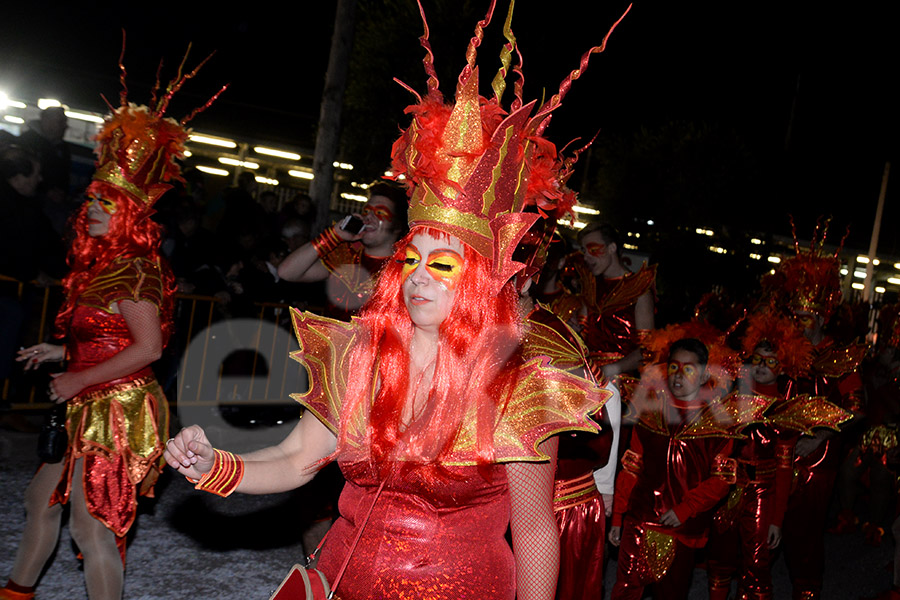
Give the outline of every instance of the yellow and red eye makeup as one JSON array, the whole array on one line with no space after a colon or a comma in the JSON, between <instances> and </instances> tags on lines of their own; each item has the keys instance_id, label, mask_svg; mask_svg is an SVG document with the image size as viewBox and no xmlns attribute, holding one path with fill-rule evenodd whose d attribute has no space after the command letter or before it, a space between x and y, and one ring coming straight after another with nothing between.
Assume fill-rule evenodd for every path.
<instances>
[{"instance_id":1,"label":"yellow and red eye makeup","mask_svg":"<svg viewBox=\"0 0 900 600\"><path fill-rule=\"evenodd\" d=\"M775 370L779 366L779 362L777 358L772 356L763 356L759 354L755 353L750 357L750 362L753 366L757 366L763 364L770 369Z\"/></svg>"},{"instance_id":2,"label":"yellow and red eye makeup","mask_svg":"<svg viewBox=\"0 0 900 600\"><path fill-rule=\"evenodd\" d=\"M600 257L605 255L607 251L607 247L606 244L592 242L585 245L585 249L586 253L591 255L595 257Z\"/></svg>"},{"instance_id":3,"label":"yellow and red eye makeup","mask_svg":"<svg viewBox=\"0 0 900 600\"><path fill-rule=\"evenodd\" d=\"M117 210L117 205L115 201L107 198L96 196L92 196L90 200L97 202L98 206L105 212L110 215L114 215Z\"/></svg>"},{"instance_id":4,"label":"yellow and red eye makeup","mask_svg":"<svg viewBox=\"0 0 900 600\"><path fill-rule=\"evenodd\" d=\"M697 365L693 363L684 363L677 361L669 361L667 370L669 377L679 373L688 381L695 381L699 376L700 371Z\"/></svg>"},{"instance_id":5,"label":"yellow and red eye makeup","mask_svg":"<svg viewBox=\"0 0 900 600\"><path fill-rule=\"evenodd\" d=\"M463 270L464 258L456 252L448 249L440 249L431 252L427 257L425 266L426 270L433 279L444 284L449 290L454 290L458 284ZM419 266L422 261L421 255L416 247L412 244L407 244L405 251L406 257L403 262L402 278L404 282Z\"/></svg>"},{"instance_id":6,"label":"yellow and red eye makeup","mask_svg":"<svg viewBox=\"0 0 900 600\"><path fill-rule=\"evenodd\" d=\"M366 205L361 212L362 216L372 215L380 221L391 221L394 216L392 211L385 206L378 206Z\"/></svg>"}]
</instances>

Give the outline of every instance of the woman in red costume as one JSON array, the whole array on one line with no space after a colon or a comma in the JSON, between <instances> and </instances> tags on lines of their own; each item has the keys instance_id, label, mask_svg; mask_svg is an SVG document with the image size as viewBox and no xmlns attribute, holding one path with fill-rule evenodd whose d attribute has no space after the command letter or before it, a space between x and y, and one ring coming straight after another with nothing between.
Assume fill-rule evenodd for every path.
<instances>
[{"instance_id":1,"label":"woman in red costume","mask_svg":"<svg viewBox=\"0 0 900 600\"><path fill-rule=\"evenodd\" d=\"M188 134L183 124L202 108L180 123L163 116L173 93L196 71L172 81L158 102L155 92L151 108L127 103L123 66L121 104L107 119L97 139L97 169L87 192L88 200L73 220L75 236L67 256L71 270L62 282L66 297L56 320L57 331L65 345L37 344L18 353L27 370L47 361L67 361L66 371L52 380L48 392L51 402L66 403L67 450L61 463L42 464L25 492L27 520L9 582L0 592L2 600L33 599L35 585L58 540L64 504L71 505L70 532L83 557L86 588L91 600L121 599L125 561L126 535L135 521L138 495L151 495L160 471L169 418L167 401L151 369L172 333L174 277L159 255L160 227L150 219L153 204L172 186L165 182L180 177L175 157L181 154Z\"/></svg>"},{"instance_id":2,"label":"woman in red costume","mask_svg":"<svg viewBox=\"0 0 900 600\"><path fill-rule=\"evenodd\" d=\"M597 430L587 416L599 410L604 396L594 383L551 366L545 356L526 360L521 349L522 324L512 277L525 266L511 258L518 243L539 215L522 212L526 197L558 194L559 176L534 160L556 150L541 136L550 110L559 105L561 93L540 109L522 103L519 83L509 115L501 106L498 87L490 100L479 96L475 52L494 4L480 23L469 49L454 104L445 104L438 90L426 34L421 39L428 52L429 94L412 108L413 123L395 145L393 171L410 184L410 231L381 273L371 297L354 322L342 323L295 311L294 322L301 350L295 355L310 371L310 391L296 397L308 410L284 443L239 457L212 448L200 427L189 426L167 444L166 460L202 488L220 494L278 492L305 484L325 460L337 460L347 480L339 502L340 516L325 539L318 564L344 600L369 598L553 600L559 559L559 537L553 514L553 481L558 433ZM516 48L509 27L506 60ZM511 531L512 549L504 539L507 528ZM334 581L344 563L346 576Z\"/></svg>"}]
</instances>

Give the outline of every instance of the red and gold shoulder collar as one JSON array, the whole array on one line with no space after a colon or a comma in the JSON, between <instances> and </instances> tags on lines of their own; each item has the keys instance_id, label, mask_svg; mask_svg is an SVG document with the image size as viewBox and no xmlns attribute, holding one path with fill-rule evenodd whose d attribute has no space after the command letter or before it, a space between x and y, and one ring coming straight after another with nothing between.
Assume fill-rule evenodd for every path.
<instances>
[{"instance_id":1,"label":"red and gold shoulder collar","mask_svg":"<svg viewBox=\"0 0 900 600\"><path fill-rule=\"evenodd\" d=\"M82 293L78 300L78 304L103 310L112 314L114 304L122 300L147 301L160 308L163 298L163 288L161 266L158 261L151 261L144 258L117 258L98 274Z\"/></svg>"},{"instance_id":2,"label":"red and gold shoulder collar","mask_svg":"<svg viewBox=\"0 0 900 600\"><path fill-rule=\"evenodd\" d=\"M508 403L499 416L494 435L495 462L526 461L541 461L549 458L539 451L538 445L550 436L568 431L599 431L599 424L592 419L611 395L609 391L599 388L596 383L551 366L549 357L539 356L526 362ZM366 436L366 414L343 415L341 410L349 376L350 352L360 331L360 321L354 318L350 324L292 309L293 326L301 349L290 356L305 366L309 375L309 391L290 396L302 404L335 433L342 427L350 427L348 439L352 446L363 447ZM460 466L478 464L476 457L476 425L475 406L459 431L450 455L444 464ZM374 382L370 393L374 396Z\"/></svg>"},{"instance_id":3,"label":"red and gold shoulder collar","mask_svg":"<svg viewBox=\"0 0 900 600\"><path fill-rule=\"evenodd\" d=\"M791 430L811 436L815 427L827 427L834 430L838 430L840 425L852 418L852 414L821 396L812 396L808 394L802 394L792 398L774 403L766 415L767 421L778 428Z\"/></svg>"}]
</instances>

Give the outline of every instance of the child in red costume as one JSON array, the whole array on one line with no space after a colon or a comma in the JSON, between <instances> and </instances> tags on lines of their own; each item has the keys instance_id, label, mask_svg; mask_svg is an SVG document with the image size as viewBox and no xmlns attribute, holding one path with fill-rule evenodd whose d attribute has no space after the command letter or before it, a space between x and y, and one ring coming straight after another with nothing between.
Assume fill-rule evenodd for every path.
<instances>
[{"instance_id":1,"label":"child in red costume","mask_svg":"<svg viewBox=\"0 0 900 600\"><path fill-rule=\"evenodd\" d=\"M617 576L612 599L641 599L645 586L652 585L656 599L686 598L690 586L695 550L706 544L711 509L724 497L734 479L735 461L730 458L734 438L742 424L758 417L759 407L746 415L732 410L722 399L730 385L737 367L736 356L722 344L721 335L711 327L697 323L673 326L649 336L644 345L655 350L655 364L646 369L634 398L638 417L616 486L610 542L620 547Z\"/></svg>"}]
</instances>

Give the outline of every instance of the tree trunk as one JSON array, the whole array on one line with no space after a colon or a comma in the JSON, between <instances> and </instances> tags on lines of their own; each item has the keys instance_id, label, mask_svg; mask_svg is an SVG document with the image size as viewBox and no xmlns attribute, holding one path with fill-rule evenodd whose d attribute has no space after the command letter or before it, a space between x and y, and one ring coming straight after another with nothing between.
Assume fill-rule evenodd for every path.
<instances>
[{"instance_id":1,"label":"tree trunk","mask_svg":"<svg viewBox=\"0 0 900 600\"><path fill-rule=\"evenodd\" d=\"M321 232L330 222L330 207L334 175L334 163L339 144L343 98L346 86L350 55L353 38L357 0L338 0L328 66L320 110L313 167L314 177L310 186L310 196L317 207L316 220L316 230Z\"/></svg>"}]
</instances>

